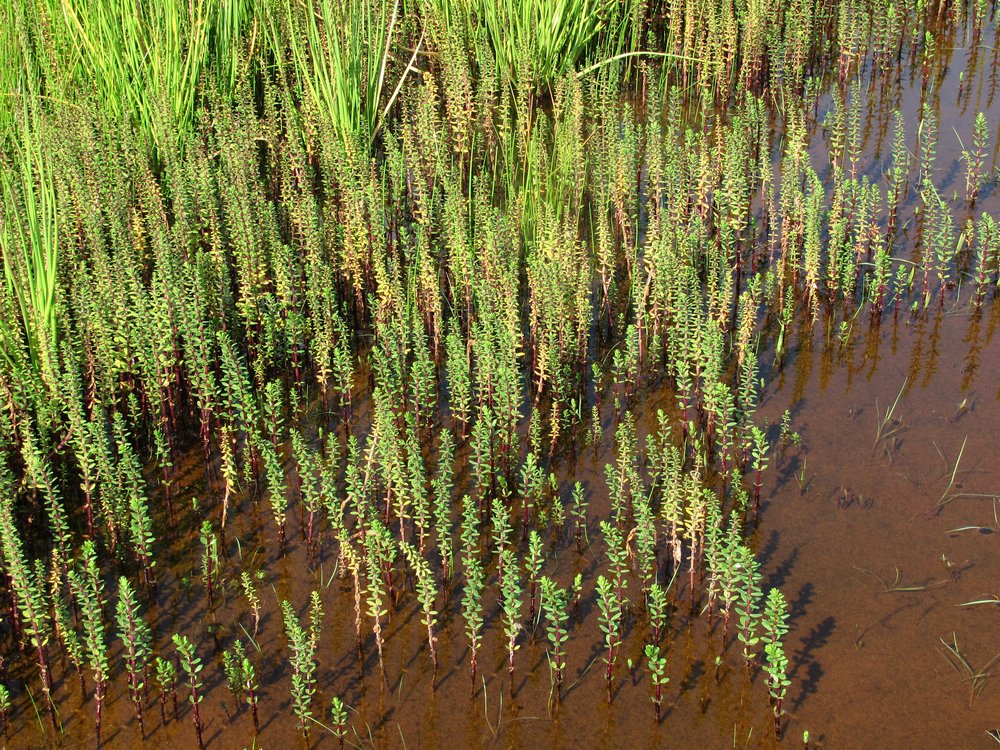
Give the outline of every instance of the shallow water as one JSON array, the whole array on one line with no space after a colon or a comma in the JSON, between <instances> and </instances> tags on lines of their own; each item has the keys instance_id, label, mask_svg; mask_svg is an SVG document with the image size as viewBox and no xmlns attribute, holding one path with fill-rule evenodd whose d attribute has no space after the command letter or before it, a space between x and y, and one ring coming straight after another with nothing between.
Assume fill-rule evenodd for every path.
<instances>
[{"instance_id":1,"label":"shallow water","mask_svg":"<svg viewBox=\"0 0 1000 750\"><path fill-rule=\"evenodd\" d=\"M996 604L969 604L1000 595L996 572L1000 567L1000 469L994 459L1000 415L999 305L969 308L969 289L959 289L918 316L892 309L878 325L862 309L854 318L846 344L837 338L843 311L822 311L816 321L798 320L784 362L776 364L773 350L761 354L767 384L760 408L775 438L782 413L789 409L802 442L775 455L765 476L762 518L751 540L762 566L764 590L778 585L789 600L791 629L785 641L791 679L783 737L775 740L763 677L757 667L747 676L733 642L717 672L722 625L691 613L683 575L672 590L674 609L664 647L670 677L660 725L654 725L649 674L641 654L646 625L638 609L629 616L611 706L607 702L593 585L602 552L595 519L609 516L603 466L614 461L612 399L604 397L602 443L568 452L553 464L564 500L577 480L588 490L593 545L578 552L569 531L547 539L545 573L565 583L581 571L585 584L567 644L567 677L561 702L555 702L542 624L521 640L512 697L494 593L487 586L486 633L474 684L459 613L460 583L453 584L438 637L440 667L434 692L423 626L407 582L385 632L386 683L382 683L370 632L361 658L356 650L351 582L337 576L329 539L317 569L309 571L297 511L290 512L288 555L276 555L269 510L248 491L227 529L224 597L210 609L200 583L198 533L188 530L193 499L222 493L218 479L206 479L200 446L177 463L175 508L177 541L160 551L156 605L147 613L161 644L177 631L192 637L205 664L202 711L208 747L252 747L251 716L235 704L223 681L220 652L238 637L247 642L253 623L237 584L239 569L262 570L263 615L256 636L262 730L255 747L305 747L290 709L287 647L278 602L286 597L303 609L311 590L322 589L326 613L319 651L317 721L327 725L329 700L336 694L352 707L348 745L366 747L621 747L748 747L799 746L806 730L812 747L990 747L987 731L1000 727L1000 684L990 674L1000 667ZM970 143L973 114L983 110L993 124L991 173L996 166L1000 131L995 32L989 31L976 58L961 37L929 98L940 117L935 184L958 216L965 185L960 142ZM34 666L27 655L8 667L18 680L10 747L93 745L91 696L81 705L77 675L57 659L53 670L63 733L45 741L24 689L41 705ZM903 109L912 151L924 94L919 70L886 89L862 87L866 101L859 173L877 178L883 168L894 107ZM161 721L155 688L147 707L147 744L159 747L194 747L194 732L182 688L179 720ZM103 734L109 747L140 741L122 676L109 687ZM675 396L663 387L650 387L631 400L640 438L656 426L656 409L672 409ZM905 257L918 232L915 188L911 184L895 252ZM831 104L829 96L820 99L812 127L812 157L817 168L827 158L820 123ZM366 394L358 393L353 430L363 436L370 424ZM977 209L1000 214L1000 196L993 181L984 189ZM312 727L310 746L336 747L330 728ZM971 673L945 647L956 643ZM461 468L457 484L468 482L467 467Z\"/></svg>"},{"instance_id":2,"label":"shallow water","mask_svg":"<svg viewBox=\"0 0 1000 750\"><path fill-rule=\"evenodd\" d=\"M996 338L1000 309L993 304L977 315L944 310L926 320L892 322L858 335L850 347L826 347L820 335L804 338L766 392L760 409L774 425L788 408L803 445L786 449L766 480L761 525L752 537L767 587L780 586L790 604L788 720L782 744L795 745L806 729L816 747L860 748L877 738L880 747L988 747L985 732L995 726L1000 690L987 676L979 687L949 665L942 641L957 640L962 654L977 673L1000 651L995 625L998 605L960 606L997 594L1000 474L993 459L1000 413L995 369L1000 363ZM337 694L358 711L350 717L356 745L385 747L562 746L587 738L588 746L706 746L775 747L761 675L750 684L732 650L717 679L713 662L721 644L720 624L693 617L679 600L665 648L671 677L661 727L654 726L646 666L618 672L613 705L607 706L594 602L587 586L568 641L568 678L561 705L554 707L542 626L518 651L514 699L509 696L505 651L488 593L486 634L473 698L465 641L453 591L449 627L439 633L438 689L432 693L424 630L410 595L393 614L386 635L386 685L380 686L373 642L367 639L363 677L355 647L350 583L333 576L334 559L307 576L303 545L294 543L282 560L256 542L266 512L247 501L244 525L229 538L230 574L240 556L268 572L258 644L261 687L259 747L304 746L290 711L285 641L274 594L303 603L311 589L323 586L327 617L319 651L321 707ZM156 619L163 637L177 629L197 638L207 668L203 711L209 747L251 746L251 716L235 707L210 652L253 626L235 585L210 614L195 574L185 588L182 568L162 575ZM92 744L90 703L80 711L76 676L57 668L66 746ZM607 444L562 463L565 476L584 482L592 496L591 516L604 516L603 474L592 469L614 459ZM566 581L579 570L592 585L598 552L578 554L567 534L550 554L545 573ZM123 683L112 686L104 733L110 745L138 738ZM161 724L155 702L150 704L148 741L158 746L192 745L195 737L183 702L180 720ZM641 663L642 619L633 614L621 658ZM645 393L637 412L648 417L671 394ZM332 736L318 725L312 733L313 746L335 746ZM902 393L877 445L877 429L902 388ZM198 455L185 477L199 486ZM31 733L31 716L20 716L21 730ZM640 419L640 433L653 425Z\"/></svg>"}]
</instances>

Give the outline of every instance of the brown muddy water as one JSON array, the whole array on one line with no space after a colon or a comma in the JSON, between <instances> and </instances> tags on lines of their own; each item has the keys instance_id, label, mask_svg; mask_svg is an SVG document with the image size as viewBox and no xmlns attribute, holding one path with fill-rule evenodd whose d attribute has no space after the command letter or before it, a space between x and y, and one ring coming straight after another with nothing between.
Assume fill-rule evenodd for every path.
<instances>
[{"instance_id":1,"label":"brown muddy water","mask_svg":"<svg viewBox=\"0 0 1000 750\"><path fill-rule=\"evenodd\" d=\"M547 538L544 573L566 583L582 572L585 588L572 614L563 701L555 702L543 623L522 637L512 698L494 591L487 585L485 639L473 690L459 608L461 583L455 583L440 616L438 688L434 691L420 612L407 582L385 632L386 681L382 682L370 632L361 658L356 650L351 580L339 577L329 540L319 565L310 572L296 512L289 514L289 552L276 556L270 512L251 492L241 499L226 536L223 596L209 610L197 566L201 553L196 532L178 533L157 561L157 603L146 614L161 645L176 631L189 635L205 665L202 712L207 748L306 748L291 711L288 652L278 601L289 598L303 614L310 591L321 590L326 614L318 654L318 694L309 747L336 747L327 708L335 695L351 707L346 746L387 748L558 747L798 747L808 731L810 748L990 748L997 744L987 733L1000 727L1000 605L988 601L1000 597L1000 342L1000 306L989 299L980 310L969 307L969 289L957 289L920 316L891 311L879 326L863 310L842 330L840 315L822 311L814 325L801 319L782 364L767 350L760 358L767 383L760 409L775 434L785 409L802 442L775 455L765 476L763 512L750 542L762 564L763 589L780 586L790 606L788 714L781 739L775 739L763 673L743 670L736 643L730 643L720 670L721 623L691 615L682 576L671 591L674 608L664 645L669 677L661 723L654 722L649 673L641 653L646 627L638 610L629 616L611 705L607 704L594 582L604 553L595 521L609 514L603 466L613 460L613 413L604 398L603 440L596 448L583 446L554 463L564 501L575 481L584 483L590 503L590 545L578 552L569 532ZM984 110L992 126L991 143L1000 142L995 35L991 31L978 51L967 49L961 36L928 99L940 115L937 186L957 211L964 189L959 140L969 144L974 113ZM27 656L6 666L13 676L15 709L7 745L13 748L94 746L90 675L84 703L76 673L57 658L53 670L62 731L50 739L34 665ZM251 651L259 670L261 733L255 740L248 710L234 702L224 682L220 653L253 626L238 580L240 570L260 571L263 614ZM912 151L924 93L919 71L888 89L865 88L863 173L879 176L893 108L903 108ZM150 686L146 747L196 747L186 689L161 721L157 688ZM177 529L187 528L194 500L222 492L218 481L206 479L200 447L177 464ZM109 686L103 733L107 748L142 744L121 675ZM656 424L656 410L674 405L674 394L653 387L632 401L641 440ZM813 126L814 164L825 159L821 123L829 99L821 99ZM906 255L915 232L913 190L896 254ZM991 180L977 210L1000 212L1000 193ZM362 437L370 421L361 397L352 430Z\"/></svg>"}]
</instances>

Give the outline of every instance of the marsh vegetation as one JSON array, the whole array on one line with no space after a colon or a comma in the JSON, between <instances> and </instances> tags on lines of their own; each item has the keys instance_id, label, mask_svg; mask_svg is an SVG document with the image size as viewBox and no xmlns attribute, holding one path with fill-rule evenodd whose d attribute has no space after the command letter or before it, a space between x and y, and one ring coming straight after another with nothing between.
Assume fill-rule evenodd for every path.
<instances>
[{"instance_id":1,"label":"marsh vegetation","mask_svg":"<svg viewBox=\"0 0 1000 750\"><path fill-rule=\"evenodd\" d=\"M998 473L988 459L996 406L995 300L1000 269L997 179L999 48L993 3L856 0L234 0L121 4L103 0L42 0L0 9L0 250L0 718L13 746L167 743L204 747L497 745L643 742L653 746L857 746L875 736L941 747L996 736L996 553L982 541L997 530Z\"/></svg>"}]
</instances>

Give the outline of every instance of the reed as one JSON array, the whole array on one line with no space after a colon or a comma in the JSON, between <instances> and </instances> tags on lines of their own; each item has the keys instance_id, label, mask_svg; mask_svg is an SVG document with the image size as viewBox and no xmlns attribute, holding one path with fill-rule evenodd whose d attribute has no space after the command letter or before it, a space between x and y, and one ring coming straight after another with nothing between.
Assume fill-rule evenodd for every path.
<instances>
[{"instance_id":1,"label":"reed","mask_svg":"<svg viewBox=\"0 0 1000 750\"><path fill-rule=\"evenodd\" d=\"M969 686L969 704L970 708L978 695L982 692L991 674L989 669L1000 660L1000 654L996 655L980 668L974 668L959 646L956 635L954 631L950 640L939 639L945 650L941 653L960 677L963 682L967 682Z\"/></svg>"},{"instance_id":2,"label":"reed","mask_svg":"<svg viewBox=\"0 0 1000 750\"><path fill-rule=\"evenodd\" d=\"M28 98L23 96L23 110L20 114L19 132L13 166L4 169L0 180L5 218L0 227L0 245L7 294L15 300L18 330L12 330L8 324L0 328L0 349L9 367L19 358L16 351L23 346L27 350L30 366L40 375L51 381L54 376L58 329L57 321L59 246L60 237L57 198L51 153L45 147L45 123L39 112L29 108Z\"/></svg>"},{"instance_id":3,"label":"reed","mask_svg":"<svg viewBox=\"0 0 1000 750\"><path fill-rule=\"evenodd\" d=\"M604 0L555 0L551 2L537 3L509 0L498 3L479 2L472 2L472 9L483 25L492 48L493 56L502 74L509 78L515 87L550 85L580 59L589 43L607 21L611 11L610 4Z\"/></svg>"},{"instance_id":4,"label":"reed","mask_svg":"<svg viewBox=\"0 0 1000 750\"><path fill-rule=\"evenodd\" d=\"M344 154L351 158L362 155L369 149L411 66L393 81L390 69L390 51L396 41L397 24L401 21L401 4L399 0L367 0L354 6L337 0L310 0L303 6L286 1L277 13L266 20L267 38L275 58L282 59L290 52L296 76L307 92L312 106L330 120L329 124L340 139Z\"/></svg>"}]
</instances>

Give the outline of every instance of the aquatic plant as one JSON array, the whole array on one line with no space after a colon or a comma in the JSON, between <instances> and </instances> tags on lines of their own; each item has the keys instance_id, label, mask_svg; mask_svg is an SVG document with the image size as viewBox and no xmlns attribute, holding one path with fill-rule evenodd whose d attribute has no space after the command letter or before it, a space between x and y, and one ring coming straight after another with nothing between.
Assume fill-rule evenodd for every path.
<instances>
[{"instance_id":1,"label":"aquatic plant","mask_svg":"<svg viewBox=\"0 0 1000 750\"><path fill-rule=\"evenodd\" d=\"M501 617L503 623L504 635L507 644L509 688L510 695L514 696L515 653L520 647L517 641L518 636L523 627L521 622L523 607L522 593L523 589L517 566L514 551L506 547L500 554L500 563L505 571L500 587Z\"/></svg>"},{"instance_id":2,"label":"aquatic plant","mask_svg":"<svg viewBox=\"0 0 1000 750\"><path fill-rule=\"evenodd\" d=\"M330 711L333 727L333 733L337 737L341 750L343 750L346 735L348 714L345 705L339 695L332 698Z\"/></svg>"},{"instance_id":3,"label":"aquatic plant","mask_svg":"<svg viewBox=\"0 0 1000 750\"><path fill-rule=\"evenodd\" d=\"M242 662L246 653L242 641L237 639L231 648L224 651L222 655L223 671L226 681L226 685L235 700L240 700L243 696L243 687L244 683L242 671Z\"/></svg>"},{"instance_id":4,"label":"aquatic plant","mask_svg":"<svg viewBox=\"0 0 1000 750\"><path fill-rule=\"evenodd\" d=\"M657 561L657 548L658 532L656 526L656 516L653 509L650 495L640 490L634 504L634 512L636 525L631 534L635 539L635 553L636 565L642 585L643 591L648 591L654 584L658 568Z\"/></svg>"},{"instance_id":5,"label":"aquatic plant","mask_svg":"<svg viewBox=\"0 0 1000 750\"><path fill-rule=\"evenodd\" d=\"M628 555L626 540L617 527L603 520L599 522L607 544L607 552L618 609L624 611L627 601L625 594L627 585Z\"/></svg>"},{"instance_id":6,"label":"aquatic plant","mask_svg":"<svg viewBox=\"0 0 1000 750\"><path fill-rule=\"evenodd\" d=\"M465 577L465 584L462 601L462 615L465 625L465 633L469 643L470 657L471 691L475 692L479 648L482 641L482 630L484 621L483 610L484 572L479 556L478 544L479 540L477 511L470 497L466 495L463 499L463 511L462 532L463 552L462 561Z\"/></svg>"},{"instance_id":7,"label":"aquatic plant","mask_svg":"<svg viewBox=\"0 0 1000 750\"><path fill-rule=\"evenodd\" d=\"M140 733L144 738L145 730L143 706L148 674L148 668L152 653L152 637L150 628L141 616L135 594L128 579L123 576L119 579L118 600L116 608L116 617L118 628L118 636L124 649L129 693L140 727Z\"/></svg>"},{"instance_id":8,"label":"aquatic plant","mask_svg":"<svg viewBox=\"0 0 1000 750\"><path fill-rule=\"evenodd\" d=\"M978 112L975 118L973 126L972 151L963 149L962 157L966 164L966 199L970 208L974 208L979 196L979 192L983 182L982 170L989 139L989 128L984 113Z\"/></svg>"},{"instance_id":9,"label":"aquatic plant","mask_svg":"<svg viewBox=\"0 0 1000 750\"><path fill-rule=\"evenodd\" d=\"M760 580L759 565L750 549L742 545L738 545L734 564L737 594L737 612L739 620L738 638L743 645L743 657L748 668L756 653L753 647L757 645L760 639L757 630L760 613L761 598L759 584Z\"/></svg>"},{"instance_id":10,"label":"aquatic plant","mask_svg":"<svg viewBox=\"0 0 1000 750\"><path fill-rule=\"evenodd\" d=\"M651 641L653 645L658 645L665 628L667 619L667 594L665 589L654 581L647 592L647 607L649 614L649 619L652 630L651 635Z\"/></svg>"},{"instance_id":11,"label":"aquatic plant","mask_svg":"<svg viewBox=\"0 0 1000 750\"><path fill-rule=\"evenodd\" d=\"M80 681L81 700L86 700L86 688L84 674L84 670L87 660L86 648L75 627L69 606L73 600L64 596L62 571L57 566L53 566L49 581L49 591L51 603L54 628L63 646L66 655L76 670Z\"/></svg>"},{"instance_id":12,"label":"aquatic plant","mask_svg":"<svg viewBox=\"0 0 1000 750\"><path fill-rule=\"evenodd\" d=\"M9 690L6 686L0 684L0 723L2 723L5 739L9 739L9 715L11 707L11 702Z\"/></svg>"},{"instance_id":13,"label":"aquatic plant","mask_svg":"<svg viewBox=\"0 0 1000 750\"><path fill-rule=\"evenodd\" d=\"M259 687L256 670L253 664L248 657L241 640L237 639L231 649L224 651L222 655L223 661L223 671L226 678L227 686L236 701L245 701L250 709L255 733L259 734L259 722L257 712L257 703Z\"/></svg>"},{"instance_id":14,"label":"aquatic plant","mask_svg":"<svg viewBox=\"0 0 1000 750\"><path fill-rule=\"evenodd\" d=\"M383 649L384 639L382 633L382 620L388 613L385 603L388 597L388 593L383 576L379 551L376 544L370 544L364 559L367 585L365 589L365 596L367 600L367 614L372 620L372 629L375 639L380 668L380 674L384 677L385 673L383 657Z\"/></svg>"},{"instance_id":15,"label":"aquatic plant","mask_svg":"<svg viewBox=\"0 0 1000 750\"><path fill-rule=\"evenodd\" d=\"M651 699L654 704L655 712L655 719L658 725L660 722L663 687L669 683L669 677L665 675L666 665L666 658L661 655L659 647L652 644L646 644L644 651L648 664L654 689Z\"/></svg>"},{"instance_id":16,"label":"aquatic plant","mask_svg":"<svg viewBox=\"0 0 1000 750\"><path fill-rule=\"evenodd\" d=\"M175 719L177 718L178 708L176 692L176 669L171 661L158 656L155 659L155 665L156 679L160 689L160 695L159 699L161 716L161 720L165 725L166 721L166 712L167 698L168 694L171 696L173 705Z\"/></svg>"},{"instance_id":17,"label":"aquatic plant","mask_svg":"<svg viewBox=\"0 0 1000 750\"><path fill-rule=\"evenodd\" d=\"M132 448L122 412L114 412L113 423L116 451L118 455L119 483L124 486L123 490L127 498L129 513L129 530L136 557L142 567L142 584L155 587L156 583L153 570L155 566L154 552L155 538L152 532L152 522L144 489L145 484L138 459Z\"/></svg>"},{"instance_id":18,"label":"aquatic plant","mask_svg":"<svg viewBox=\"0 0 1000 750\"><path fill-rule=\"evenodd\" d=\"M294 428L290 430L292 455L297 464L298 484L298 491L304 509L307 514L304 533L310 565L315 566L318 560L317 536L318 532L317 524L322 505L319 463L313 450L308 446L300 430Z\"/></svg>"},{"instance_id":19,"label":"aquatic plant","mask_svg":"<svg viewBox=\"0 0 1000 750\"><path fill-rule=\"evenodd\" d=\"M450 431L445 429L441 434L437 467L432 483L434 497L433 510L435 534L443 572L443 577L447 580L452 569L453 547L451 525L451 500L453 477L452 463L454 455L454 439Z\"/></svg>"},{"instance_id":20,"label":"aquatic plant","mask_svg":"<svg viewBox=\"0 0 1000 750\"><path fill-rule=\"evenodd\" d=\"M308 630L303 628L290 602L286 599L281 602L285 631L291 653L290 662L292 669L292 685L291 690L293 711L298 721L298 727L304 738L309 739L309 721L312 716L311 704L316 690L315 672L316 668L315 657L322 611L318 593L314 591L310 599L310 626Z\"/></svg>"},{"instance_id":21,"label":"aquatic plant","mask_svg":"<svg viewBox=\"0 0 1000 750\"><path fill-rule=\"evenodd\" d=\"M436 644L437 640L434 630L437 623L437 612L434 608L437 595L437 584L435 580L429 563L420 555L419 551L408 544L402 542L400 546L407 561L415 573L417 596L422 608L423 622L426 629L428 649L432 665L432 674L431 681L433 690L436 686L438 663Z\"/></svg>"},{"instance_id":22,"label":"aquatic plant","mask_svg":"<svg viewBox=\"0 0 1000 750\"><path fill-rule=\"evenodd\" d=\"M767 469L768 463L767 454L768 446L765 432L756 425L751 425L750 430L751 435L754 478L754 515L759 518L760 506L760 494L763 472Z\"/></svg>"},{"instance_id":23,"label":"aquatic plant","mask_svg":"<svg viewBox=\"0 0 1000 750\"><path fill-rule=\"evenodd\" d=\"M327 0L163 4L139 10L102 1L52 1L0 10L0 173L0 242L5 275L0 297L0 541L9 632L35 660L53 732L60 732L49 650L54 638L69 672L93 674L99 729L121 653L125 687L144 735L147 684L159 685L162 721L181 668L199 732L198 702L219 684L215 658L197 678L193 642L151 665L153 643L140 614L147 602L170 615L179 600L223 619L237 555L242 606L215 633L242 629L254 643L270 622L260 583L287 584L270 569L277 555L293 570L304 559L329 596L352 598L360 680L366 678L365 633L371 627L384 679L387 638L415 623L425 632L435 690L442 628L457 609L470 651L473 694L492 637L503 638L511 692L522 630L545 623L556 700L565 692L568 630L598 639L610 699L623 652L640 642L654 675L679 602L722 623L717 679L734 629L749 668L759 658L776 708L789 669L746 531L752 485L755 524L760 524L763 473L777 460L785 477L795 435L785 414L777 441L756 415L764 381L790 363L806 366L812 345L848 359L864 323L853 311L870 306L870 347L887 306L915 311L972 279L980 306L997 284L1000 235L990 214L972 215L990 193L988 113L976 116L958 167L938 141L945 114L934 99L957 33L969 30L968 80L975 78L990 3L902 10L891 3L647 3L635 1ZM283 676L302 732L310 730L317 688L329 680L317 658L322 601L315 595L310 624L281 615L296 661ZM232 635L218 643L230 690L257 715L258 672ZM15 733L38 689L30 681L7 696ZM102 585L115 580L117 645L108 651ZM578 449L586 431L595 459L614 447L600 487ZM160 562L191 540L199 560L181 568ZM601 531L608 562L586 558L591 522ZM957 168L965 177L965 215L953 214L960 194L944 194ZM348 708L334 702L334 734L344 743ZM646 388L663 408L650 426ZM16 652L0 668L27 674ZM915 106L904 92L911 76L921 95ZM626 595L634 583L643 593L632 611ZM461 570L462 602L448 601ZM960 78L960 108L973 86Z\"/></svg>"},{"instance_id":24,"label":"aquatic plant","mask_svg":"<svg viewBox=\"0 0 1000 750\"><path fill-rule=\"evenodd\" d=\"M510 502L505 480L501 478L498 484L498 492L491 502L490 513L490 519L492 523L493 551L498 556L498 578L501 584L507 569L505 565L505 558L503 554L510 544L513 531L510 520L510 514L508 509Z\"/></svg>"},{"instance_id":25,"label":"aquatic plant","mask_svg":"<svg viewBox=\"0 0 1000 750\"><path fill-rule=\"evenodd\" d=\"M555 677L556 699L561 700L563 681L566 667L565 654L565 643L568 639L566 624L568 620L567 603L567 592L546 575L540 579L541 591L541 609L545 616L547 627L547 632L552 648L550 652L550 658Z\"/></svg>"},{"instance_id":26,"label":"aquatic plant","mask_svg":"<svg viewBox=\"0 0 1000 750\"><path fill-rule=\"evenodd\" d=\"M458 323L458 317L452 317L446 337L446 373L449 392L449 404L454 420L459 423L460 438L464 436L472 414L473 386L469 363L468 349L463 339Z\"/></svg>"},{"instance_id":27,"label":"aquatic plant","mask_svg":"<svg viewBox=\"0 0 1000 750\"><path fill-rule=\"evenodd\" d=\"M761 616L761 628L763 632L765 658L763 669L767 675L767 683L773 711L775 735L781 737L781 723L784 712L783 703L790 681L788 677L788 660L784 652L782 639L788 632L788 615L787 606L783 595L779 589L773 588L768 593Z\"/></svg>"},{"instance_id":28,"label":"aquatic plant","mask_svg":"<svg viewBox=\"0 0 1000 750\"><path fill-rule=\"evenodd\" d=\"M525 565L529 589L529 620L534 622L536 610L536 598L541 576L542 554L542 540L537 531L531 530L528 536L528 553L525 561Z\"/></svg>"},{"instance_id":29,"label":"aquatic plant","mask_svg":"<svg viewBox=\"0 0 1000 750\"><path fill-rule=\"evenodd\" d=\"M713 589L717 584L721 601L721 613L723 618L722 641L722 651L726 649L732 613L737 604L740 594L740 576L746 554L742 541L741 529L734 513L731 517L725 534L718 544L719 550L708 558L712 567L710 571Z\"/></svg>"},{"instance_id":30,"label":"aquatic plant","mask_svg":"<svg viewBox=\"0 0 1000 750\"><path fill-rule=\"evenodd\" d=\"M211 521L206 519L201 525L200 534L200 541L202 546L201 567L202 578L208 600L208 604L210 608L214 606L215 579L220 566L220 560L218 546L218 539L214 531Z\"/></svg>"},{"instance_id":31,"label":"aquatic plant","mask_svg":"<svg viewBox=\"0 0 1000 750\"><path fill-rule=\"evenodd\" d=\"M87 659L93 673L95 709L95 733L98 745L101 741L102 712L110 666L105 635L102 594L103 586L97 564L96 551L92 542L88 540L83 546L79 567L69 570L68 577L70 586L81 612L84 628L84 642Z\"/></svg>"},{"instance_id":32,"label":"aquatic plant","mask_svg":"<svg viewBox=\"0 0 1000 750\"><path fill-rule=\"evenodd\" d=\"M574 485L572 492L571 514L574 520L574 537L578 552L582 551L582 545L586 536L587 524L587 513L588 503L585 498L582 482L576 481Z\"/></svg>"},{"instance_id":33,"label":"aquatic plant","mask_svg":"<svg viewBox=\"0 0 1000 750\"><path fill-rule=\"evenodd\" d=\"M244 657L240 669L241 675L243 679L243 690L247 704L250 708L255 734L259 734L260 730L257 707L259 689L259 684L256 669L248 657Z\"/></svg>"},{"instance_id":34,"label":"aquatic plant","mask_svg":"<svg viewBox=\"0 0 1000 750\"><path fill-rule=\"evenodd\" d=\"M286 540L286 518L288 505L286 480L278 449L268 441L261 441L259 448L262 455L265 469L269 501L276 528L277 545L279 550L284 551Z\"/></svg>"},{"instance_id":35,"label":"aquatic plant","mask_svg":"<svg viewBox=\"0 0 1000 750\"><path fill-rule=\"evenodd\" d=\"M612 584L602 575L597 578L596 588L600 613L599 621L601 630L604 634L606 652L604 659L606 667L605 672L605 678L607 685L608 702L611 703L613 698L612 683L619 645L623 613L615 598Z\"/></svg>"},{"instance_id":36,"label":"aquatic plant","mask_svg":"<svg viewBox=\"0 0 1000 750\"><path fill-rule=\"evenodd\" d=\"M976 304L981 305L989 285L989 281L998 265L997 260L1000 256L1000 231L995 220L988 214L983 213L977 223L976 246L977 261L976 278Z\"/></svg>"},{"instance_id":37,"label":"aquatic plant","mask_svg":"<svg viewBox=\"0 0 1000 750\"><path fill-rule=\"evenodd\" d=\"M171 637L176 648L181 668L186 676L189 689L189 701L192 711L192 720L200 749L204 749L203 734L203 724L200 713L200 705L204 697L201 692L203 682L200 675L203 665L200 658L195 655L196 647L186 636L175 634ZM166 678L172 678L172 671L165 671L160 675L165 679L161 679L161 691L165 683ZM158 662L158 674L160 670L160 663ZM171 689L173 680L170 679Z\"/></svg>"},{"instance_id":38,"label":"aquatic plant","mask_svg":"<svg viewBox=\"0 0 1000 750\"><path fill-rule=\"evenodd\" d=\"M240 580L244 595L248 602L253 619L254 626L252 636L256 636L259 628L261 613L261 602L249 572L245 571L241 571Z\"/></svg>"}]
</instances>

